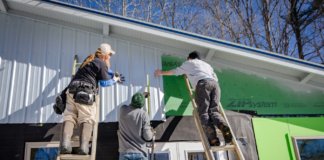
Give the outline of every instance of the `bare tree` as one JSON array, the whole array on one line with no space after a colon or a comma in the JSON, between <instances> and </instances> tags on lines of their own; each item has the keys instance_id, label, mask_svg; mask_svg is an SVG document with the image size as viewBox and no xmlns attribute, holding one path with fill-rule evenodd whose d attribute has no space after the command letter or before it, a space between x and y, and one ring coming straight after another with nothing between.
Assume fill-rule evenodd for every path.
<instances>
[{"instance_id":1,"label":"bare tree","mask_svg":"<svg viewBox=\"0 0 324 160\"><path fill-rule=\"evenodd\" d=\"M288 28L289 28L288 24L281 17L280 19L280 14L281 14L285 13L285 9L282 6L284 2L280 0L258 0L257 3L259 9L262 17L258 23L263 24L262 28L263 26L264 30L261 33L259 41L263 48L272 52L286 54L284 55L289 55L289 49L291 42L291 34ZM264 38L264 42L262 42L263 40Z\"/></svg>"},{"instance_id":2,"label":"bare tree","mask_svg":"<svg viewBox=\"0 0 324 160\"><path fill-rule=\"evenodd\" d=\"M229 6L223 1L213 1L205 0L201 2L202 9L206 10L214 19L216 28L215 32L218 29L221 33L219 37L217 38L225 39L236 42L236 43L240 43L240 28L236 27L241 25L235 25L234 23L236 22L235 17L232 16L233 13L230 10ZM215 25L211 22L209 26ZM210 36L212 36L209 34L204 34Z\"/></svg>"},{"instance_id":3,"label":"bare tree","mask_svg":"<svg viewBox=\"0 0 324 160\"><path fill-rule=\"evenodd\" d=\"M259 45L256 39L256 34L258 34L257 23L256 25L255 18L255 14L254 9L252 6L252 0L233 0L231 1L226 1L239 19L240 23L241 23L243 28L243 32L244 38L247 38L246 44L250 46L255 46L253 47L259 48Z\"/></svg>"},{"instance_id":4,"label":"bare tree","mask_svg":"<svg viewBox=\"0 0 324 160\"><path fill-rule=\"evenodd\" d=\"M175 25L176 9L176 0L171 0L170 2L166 0L158 0L158 3L161 9L162 14L161 15L161 19L164 23L165 25L169 27L176 28Z\"/></svg>"},{"instance_id":5,"label":"bare tree","mask_svg":"<svg viewBox=\"0 0 324 160\"><path fill-rule=\"evenodd\" d=\"M96 2L98 6L101 7L101 10L108 13L111 13L111 0L104 0L100 1L95 1L95 4Z\"/></svg>"},{"instance_id":6,"label":"bare tree","mask_svg":"<svg viewBox=\"0 0 324 160\"><path fill-rule=\"evenodd\" d=\"M306 51L305 50L304 56L306 60L313 61L324 64L324 18L320 19L318 19L313 22L310 26L314 32L313 34L309 35L308 36L308 41L305 41L304 47Z\"/></svg>"},{"instance_id":7,"label":"bare tree","mask_svg":"<svg viewBox=\"0 0 324 160\"><path fill-rule=\"evenodd\" d=\"M269 51L273 51L273 46L274 48L272 37L272 17L274 10L279 2L279 0L275 0L271 1L267 0L259 0L261 1L257 1L262 15L264 27L265 37L267 43L267 47L266 47ZM273 5L270 4L273 3ZM269 8L272 7L274 8Z\"/></svg>"},{"instance_id":8,"label":"bare tree","mask_svg":"<svg viewBox=\"0 0 324 160\"><path fill-rule=\"evenodd\" d=\"M148 3L146 13L147 17L146 15L146 20L147 22L151 22L152 20L152 0L148 0ZM146 2L144 1L143 1L144 3Z\"/></svg>"},{"instance_id":9,"label":"bare tree","mask_svg":"<svg viewBox=\"0 0 324 160\"><path fill-rule=\"evenodd\" d=\"M284 17L286 21L291 27L294 33L296 41L296 43L298 51L298 57L301 59L305 59L304 56L304 52L303 48L305 44L309 41L308 37L304 32L307 27L318 18L323 15L323 0L314 0L313 2L301 0L288 0L287 3L287 10L290 12Z\"/></svg>"},{"instance_id":10,"label":"bare tree","mask_svg":"<svg viewBox=\"0 0 324 160\"><path fill-rule=\"evenodd\" d=\"M127 9L127 5L126 1L128 0L123 0L122 3L122 16L127 16L127 11L126 13Z\"/></svg>"}]
</instances>

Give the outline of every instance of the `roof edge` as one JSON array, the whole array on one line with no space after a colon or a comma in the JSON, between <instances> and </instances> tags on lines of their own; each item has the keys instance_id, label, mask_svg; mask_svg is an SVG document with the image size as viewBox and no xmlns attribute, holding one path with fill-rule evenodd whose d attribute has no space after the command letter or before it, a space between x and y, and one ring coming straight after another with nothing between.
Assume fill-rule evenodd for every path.
<instances>
[{"instance_id":1,"label":"roof edge","mask_svg":"<svg viewBox=\"0 0 324 160\"><path fill-rule=\"evenodd\" d=\"M324 70L324 65L323 65L316 63L291 57L268 51L238 44L226 41L213 38L201 35L194 33L184 31L159 25L138 20L121 16L104 12L83 7L70 4L62 2L51 0L40 0L42 1L67 7L76 9L88 12L107 17L112 18L116 20L121 20L126 22L135 24L140 25L145 27L149 27L155 29L161 30L195 39L201 40L231 47L232 48L243 50L256 53L263 55L269 56L275 58L277 58L296 63L319 69Z\"/></svg>"}]
</instances>

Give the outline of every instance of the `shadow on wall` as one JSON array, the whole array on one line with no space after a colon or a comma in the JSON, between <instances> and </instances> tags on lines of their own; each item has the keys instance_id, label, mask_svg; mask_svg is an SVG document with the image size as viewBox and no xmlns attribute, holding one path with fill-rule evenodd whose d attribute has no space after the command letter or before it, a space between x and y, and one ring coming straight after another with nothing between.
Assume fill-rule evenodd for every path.
<instances>
[{"instance_id":1,"label":"shadow on wall","mask_svg":"<svg viewBox=\"0 0 324 160\"><path fill-rule=\"evenodd\" d=\"M24 106L14 106L14 103L3 107L8 107L3 109L4 110L2 119L0 119L0 123L9 123L13 122L18 123L53 123L58 122L62 120L62 116L54 113L52 107L55 101L56 96L62 91L58 89L59 78L60 74L58 72L53 78L52 76L50 80L45 86L45 87L31 103L25 106L26 103L20 103ZM112 110L106 113L104 120L106 123L110 117L118 117L118 108L130 101L132 94L130 85L127 85L128 90L126 94L129 98L122 101L116 107L112 107ZM22 92L23 97L12 96L12 101L19 101L27 102L33 99L27 94L32 94L31 90L27 93L25 90L23 94ZM146 87L140 86L141 88L135 92L144 92ZM159 107L156 113L162 113L163 108ZM67 79L69 83L69 77L67 78L61 78L61 83L63 79ZM118 84L121 86L125 87L125 84ZM5 101L9 102L9 97ZM14 108L19 108L18 110L14 110ZM63 89L67 86L62 86ZM113 89L116 90L115 85ZM14 92L13 90L8 92ZM56 93L58 94L53 94L53 92ZM113 97L116 99L116 96Z\"/></svg>"},{"instance_id":2,"label":"shadow on wall","mask_svg":"<svg viewBox=\"0 0 324 160\"><path fill-rule=\"evenodd\" d=\"M54 111L52 107L55 101L56 95L51 95L52 93L50 92L58 90L56 89L57 84L58 74L56 74L46 86L44 89L34 101L30 104L25 106L19 107L22 108L18 110L11 113L7 112L6 116L1 119L0 122L5 123L9 123L7 122L15 121L16 123L20 123L27 122L25 123L53 122L60 121L62 117L58 115L53 112ZM44 117L51 112L51 114L46 120ZM27 97L25 92L25 98ZM26 101L26 99L23 100ZM6 109L9 110L9 108ZM20 98L22 97L17 97Z\"/></svg>"},{"instance_id":3,"label":"shadow on wall","mask_svg":"<svg viewBox=\"0 0 324 160\"><path fill-rule=\"evenodd\" d=\"M113 108L114 109L107 113L104 119L104 122L107 122L112 119L109 117L117 117L117 122L119 119L119 112L118 112L120 107L124 105L129 105L131 101L131 99L133 95L134 94L138 92L142 93L145 92L145 87L140 87L142 88L136 91L132 94L132 93L131 89L132 90L130 86L128 86L128 88L127 95L128 99L126 99L120 102L120 104Z\"/></svg>"},{"instance_id":4,"label":"shadow on wall","mask_svg":"<svg viewBox=\"0 0 324 160\"><path fill-rule=\"evenodd\" d=\"M80 56L80 60L96 50L99 44L104 41L109 42L118 53L115 57L112 67L125 74L127 82L128 92L122 95L130 97L130 87L135 91L137 85L141 87L145 86L145 75L153 66L157 65L158 54L154 48L144 49L151 47L144 45L136 45L130 40L126 41L111 37L103 37L100 35L76 29L33 20L0 13L0 33L7 36L0 36L0 95L0 103L4 105L0 107L0 123L44 123L57 122L61 120L61 116L55 114L52 108L56 95L69 83L70 79L74 54L76 53ZM115 116L121 104L129 101L123 100L116 106L111 107L112 111L102 114L101 118L105 121L110 117ZM151 87L159 90L159 81L155 80ZM156 113L161 114L163 109L160 107L153 117L159 117ZM155 98L159 96L159 93L155 91ZM112 98L117 98L118 94ZM133 80L128 79L132 76ZM12 47L14 43L16 47ZM146 51L144 56L143 51ZM146 64L143 63L150 62Z\"/></svg>"}]
</instances>

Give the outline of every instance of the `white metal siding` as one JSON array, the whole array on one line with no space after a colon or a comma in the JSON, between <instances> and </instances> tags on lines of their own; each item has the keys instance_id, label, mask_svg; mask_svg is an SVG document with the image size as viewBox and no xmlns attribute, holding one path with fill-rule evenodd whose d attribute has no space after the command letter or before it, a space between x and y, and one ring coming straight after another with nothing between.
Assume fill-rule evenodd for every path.
<instances>
[{"instance_id":1,"label":"white metal siding","mask_svg":"<svg viewBox=\"0 0 324 160\"><path fill-rule=\"evenodd\" d=\"M63 26L2 13L0 13L0 123L49 123L61 121L62 117L55 114L52 108L56 95L70 82L74 55L77 54L81 61L88 55L94 52L101 42L106 42L110 43L117 54L112 57L112 69L122 73L126 78L125 84L118 84L114 86L100 89L101 108L100 117L100 121L109 122L118 121L119 107L124 104L129 104L132 94L138 91L142 92L147 90L147 74L149 75L151 88L151 118L155 120L160 120L164 119L164 113L162 101L163 95L161 78L155 78L153 74L156 68L161 68L161 60L160 58L163 53L163 49L152 47L146 43L114 37L105 37L101 35Z\"/></svg>"}]
</instances>

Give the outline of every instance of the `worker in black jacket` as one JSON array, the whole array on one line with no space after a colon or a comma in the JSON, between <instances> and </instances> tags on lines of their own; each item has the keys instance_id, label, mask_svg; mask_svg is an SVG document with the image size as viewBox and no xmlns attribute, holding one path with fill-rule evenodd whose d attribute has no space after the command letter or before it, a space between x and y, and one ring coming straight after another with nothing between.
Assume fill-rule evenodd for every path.
<instances>
[{"instance_id":1,"label":"worker in black jacket","mask_svg":"<svg viewBox=\"0 0 324 160\"><path fill-rule=\"evenodd\" d=\"M102 43L99 47L94 54L89 55L83 62L70 83L66 92L66 107L63 113L63 120L62 135L60 145L60 154L70 154L72 151L71 142L71 138L73 134L73 129L76 125L80 125L80 148L77 154L87 155L89 152L89 143L93 129L93 127L96 122L96 108L99 102L98 89L99 85L104 87L113 85L117 82L122 82L124 79L118 74L113 73L110 69L110 57L116 53L112 50L110 45L106 43Z\"/></svg>"}]
</instances>

